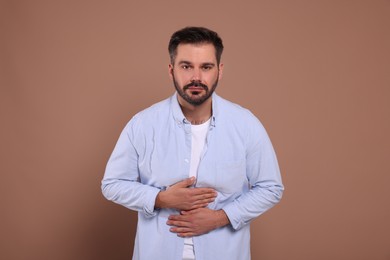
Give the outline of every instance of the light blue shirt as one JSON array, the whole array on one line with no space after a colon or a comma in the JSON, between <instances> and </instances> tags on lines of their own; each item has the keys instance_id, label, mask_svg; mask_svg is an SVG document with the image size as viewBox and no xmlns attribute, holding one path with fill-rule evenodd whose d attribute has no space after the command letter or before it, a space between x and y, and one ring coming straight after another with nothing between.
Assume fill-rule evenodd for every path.
<instances>
[{"instance_id":1,"label":"light blue shirt","mask_svg":"<svg viewBox=\"0 0 390 260\"><path fill-rule=\"evenodd\" d=\"M197 175L196 187L213 187L218 194L214 202L209 204L209 208L217 210L223 209L227 215L231 224L202 235L193 237L196 260L250 260L250 221L266 211L280 201L283 191L283 186L275 153L267 133L257 118L248 110L226 100L213 93L212 98L212 117ZM191 126L183 114L175 95L140 112L133 117L123 130L108 162L102 184L102 191L105 197L132 210L138 211L138 223L133 256L133 260L178 260L182 259L184 242L182 238L169 231L170 226L166 225L167 217L171 214L180 214L174 209L154 209L155 200L159 191L189 176L191 156Z\"/></svg>"}]
</instances>

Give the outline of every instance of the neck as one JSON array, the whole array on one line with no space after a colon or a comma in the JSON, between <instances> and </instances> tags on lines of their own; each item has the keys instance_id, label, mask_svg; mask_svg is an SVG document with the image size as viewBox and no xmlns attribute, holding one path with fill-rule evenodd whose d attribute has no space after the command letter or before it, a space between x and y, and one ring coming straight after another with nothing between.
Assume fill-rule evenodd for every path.
<instances>
[{"instance_id":1,"label":"neck","mask_svg":"<svg viewBox=\"0 0 390 260\"><path fill-rule=\"evenodd\" d=\"M205 122L211 117L212 111L212 99L210 98L200 105L199 106L195 106L187 102L179 97L179 99L178 100L183 113L187 120L193 124L198 125L196 124L201 124Z\"/></svg>"}]
</instances>

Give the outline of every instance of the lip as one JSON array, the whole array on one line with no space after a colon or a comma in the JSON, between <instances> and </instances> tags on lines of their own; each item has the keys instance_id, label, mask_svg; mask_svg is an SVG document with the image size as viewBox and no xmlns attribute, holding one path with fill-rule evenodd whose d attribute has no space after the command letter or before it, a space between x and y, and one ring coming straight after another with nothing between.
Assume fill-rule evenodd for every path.
<instances>
[{"instance_id":1,"label":"lip","mask_svg":"<svg viewBox=\"0 0 390 260\"><path fill-rule=\"evenodd\" d=\"M189 90L199 91L204 90L204 87L200 85L191 85L186 88Z\"/></svg>"},{"instance_id":2,"label":"lip","mask_svg":"<svg viewBox=\"0 0 390 260\"><path fill-rule=\"evenodd\" d=\"M203 90L203 87L199 86L191 86L189 87L188 88L188 89L193 90Z\"/></svg>"}]
</instances>

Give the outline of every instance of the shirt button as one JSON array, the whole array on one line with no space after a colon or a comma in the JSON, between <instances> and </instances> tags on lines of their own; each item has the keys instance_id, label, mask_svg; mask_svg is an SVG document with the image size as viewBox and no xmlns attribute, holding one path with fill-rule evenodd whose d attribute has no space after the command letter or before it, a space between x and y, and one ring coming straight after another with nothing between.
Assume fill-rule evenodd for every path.
<instances>
[{"instance_id":1,"label":"shirt button","mask_svg":"<svg viewBox=\"0 0 390 260\"><path fill-rule=\"evenodd\" d=\"M189 160L187 159L183 160L187 163L189 163Z\"/></svg>"}]
</instances>

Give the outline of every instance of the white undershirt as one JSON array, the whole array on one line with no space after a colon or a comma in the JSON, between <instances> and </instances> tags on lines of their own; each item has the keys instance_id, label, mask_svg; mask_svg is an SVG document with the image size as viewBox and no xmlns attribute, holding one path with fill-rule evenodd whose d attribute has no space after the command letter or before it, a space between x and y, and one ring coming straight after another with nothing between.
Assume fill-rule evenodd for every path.
<instances>
[{"instance_id":1,"label":"white undershirt","mask_svg":"<svg viewBox=\"0 0 390 260\"><path fill-rule=\"evenodd\" d=\"M197 177L197 172L202 153L206 140L207 133L210 125L210 119L207 121L199 125L191 125L191 132L192 136L191 147L191 157L189 177ZM193 238L185 238L184 241L183 260L188 260L195 259L193 243Z\"/></svg>"}]
</instances>

